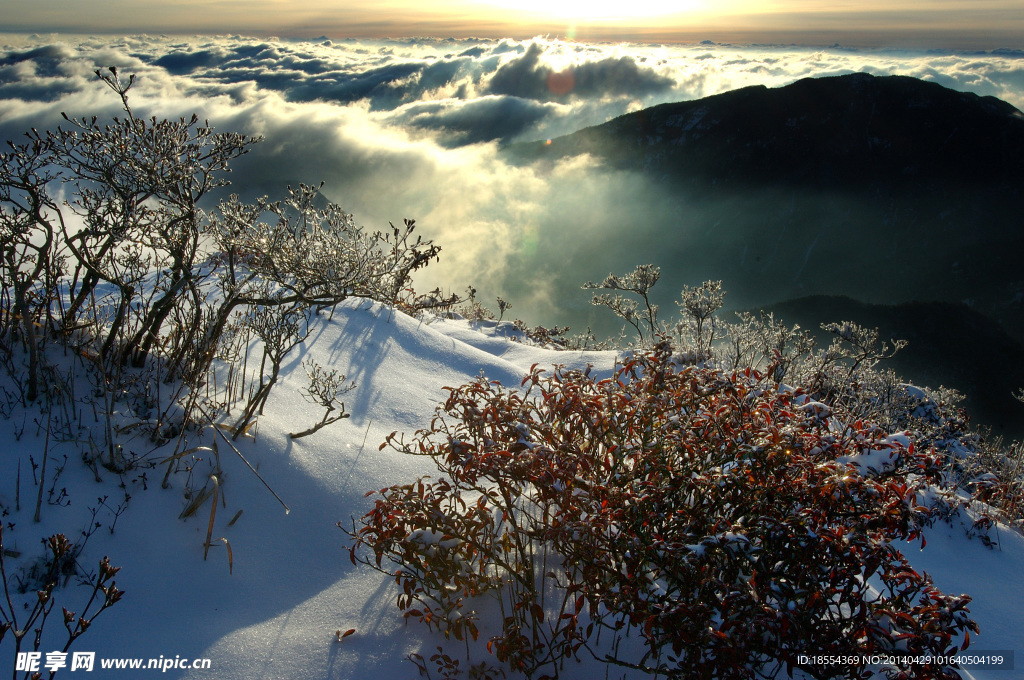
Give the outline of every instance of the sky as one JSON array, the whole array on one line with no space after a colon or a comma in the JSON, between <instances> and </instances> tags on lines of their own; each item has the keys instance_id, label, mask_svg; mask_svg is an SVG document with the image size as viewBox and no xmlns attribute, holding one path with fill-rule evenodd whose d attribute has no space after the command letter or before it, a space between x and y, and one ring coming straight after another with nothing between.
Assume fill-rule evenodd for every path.
<instances>
[{"instance_id":1,"label":"sky","mask_svg":"<svg viewBox=\"0 0 1024 680\"><path fill-rule=\"evenodd\" d=\"M425 36L448 37L526 38L539 35L585 40L627 40L691 42L707 39L718 41L849 45L991 49L1024 47L1024 8L1017 0L922 0L821 2L817 0L653 0L641 3L604 0L442 0L426 3L409 0L323 0L295 3L284 0L40 0L0 0L0 12L7 30L29 32L50 31L104 33L147 32L170 33L242 33L290 38L393 37Z\"/></svg>"}]
</instances>

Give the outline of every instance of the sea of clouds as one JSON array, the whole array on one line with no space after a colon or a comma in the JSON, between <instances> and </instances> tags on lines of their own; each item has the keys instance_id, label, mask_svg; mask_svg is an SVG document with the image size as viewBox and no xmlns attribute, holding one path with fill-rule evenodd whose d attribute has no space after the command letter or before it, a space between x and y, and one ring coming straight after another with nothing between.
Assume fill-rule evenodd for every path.
<instances>
[{"instance_id":1,"label":"sea of clouds","mask_svg":"<svg viewBox=\"0 0 1024 680\"><path fill-rule=\"evenodd\" d=\"M417 285L461 291L472 283L487 304L498 294L514 303L513 314L535 323L590 324L593 312L578 284L655 259L666 230L680 230L686 208L638 175L604 169L589 157L527 166L505 163L497 153L501 145L516 141L547 139L660 103L694 99L749 85L781 86L802 78L862 71L878 75L910 75L964 91L996 96L1024 109L1024 52L1008 50L972 53L786 46L591 44L538 37L527 41L430 39L289 41L228 36L169 37L165 36L98 37L0 34L0 137L16 140L28 128L52 128L62 123L61 114L117 116L120 103L93 73L112 65L138 77L130 98L137 113L175 119L196 113L219 129L264 136L264 141L235 163L231 188L245 197L282 195L285 185L324 182L323 193L372 229L409 217L442 246L442 260L424 273ZM717 273L729 288L730 271ZM694 272L694 285L708 273Z\"/></svg>"}]
</instances>

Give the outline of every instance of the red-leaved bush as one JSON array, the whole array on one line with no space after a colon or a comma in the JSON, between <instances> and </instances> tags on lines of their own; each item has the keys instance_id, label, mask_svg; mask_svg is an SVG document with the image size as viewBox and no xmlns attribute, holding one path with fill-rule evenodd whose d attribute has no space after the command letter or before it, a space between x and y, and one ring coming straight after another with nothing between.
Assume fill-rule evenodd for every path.
<instances>
[{"instance_id":1,"label":"red-leaved bush","mask_svg":"<svg viewBox=\"0 0 1024 680\"><path fill-rule=\"evenodd\" d=\"M861 654L945 655L966 647L976 626L967 613L969 597L944 595L908 563L891 541L918 538L928 515L914 495L940 473L933 456L861 422L841 425L822 408L799 407L801 390L778 390L754 370L732 373L674 365L666 346L623 365L611 379L597 380L580 371L531 372L517 391L481 379L453 390L429 428L407 441L393 433L384 446L433 458L441 476L379 490L373 509L350 527L351 557L393 575L401 589L398 605L405 615L459 640L476 640L484 628L494 633L485 646L501 661L533 678L554 675L565 660L588 652L609 663L673 677L718 679L768 677L798 669L815 678L862 678L879 671L898 678L956 678L955 669L936 665L868 666ZM486 605L501 612L494 622L475 613ZM844 663L816 662L821 656L846 657Z\"/></svg>"}]
</instances>

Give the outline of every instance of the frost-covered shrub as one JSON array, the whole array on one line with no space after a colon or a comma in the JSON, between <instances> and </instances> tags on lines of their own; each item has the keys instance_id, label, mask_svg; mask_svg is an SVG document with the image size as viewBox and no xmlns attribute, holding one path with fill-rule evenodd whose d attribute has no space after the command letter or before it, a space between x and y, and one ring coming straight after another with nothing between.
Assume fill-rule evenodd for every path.
<instances>
[{"instance_id":1,"label":"frost-covered shrub","mask_svg":"<svg viewBox=\"0 0 1024 680\"><path fill-rule=\"evenodd\" d=\"M625 321L635 330L642 345L653 343L656 335L663 329L658 320L658 306L651 303L649 293L660 278L660 268L649 264L639 266L627 275L621 277L611 273L600 283L587 282L581 287L586 290L609 290L613 293L595 293L592 299L592 305L607 307L617 316ZM639 300L625 296L621 293L629 293L639 297Z\"/></svg>"},{"instance_id":2,"label":"frost-covered shrub","mask_svg":"<svg viewBox=\"0 0 1024 680\"><path fill-rule=\"evenodd\" d=\"M215 442L228 429L236 438L256 431L255 424L279 378L286 355L304 341L313 318L353 296L414 308L451 305L454 297L423 298L412 291L411 276L437 258L440 248L417 234L412 219L384 230L367 230L320 192L322 184L282 188L283 200L227 198L215 204L212 193L226 184L231 165L261 139L215 129L195 116L172 120L138 116L129 99L135 77L123 79L113 67L96 75L119 99L123 112L110 120L65 115L61 126L48 132L28 131L26 141L0 151L0 372L0 416L8 418L16 408L46 414L32 419L61 442L82 442L84 460L94 468L99 460L114 473L166 463L162 486L169 486L173 471L184 471L186 488L211 477L195 467L202 461L222 480L221 462ZM315 370L307 396L327 411L318 424L296 436L307 434L346 417L339 396L347 389L340 374ZM159 449L172 442L173 452Z\"/></svg>"},{"instance_id":3,"label":"frost-covered shrub","mask_svg":"<svg viewBox=\"0 0 1024 680\"><path fill-rule=\"evenodd\" d=\"M907 395L903 384L894 374L879 372L877 366L907 345L903 340L882 341L877 329L870 329L849 321L823 323L820 328L831 336L828 345L817 347L814 336L797 326L787 326L765 312L755 315L740 312L736 321L727 321L718 316L726 295L721 281L706 281L698 286L683 286L678 304L680 316L666 321L658 318L658 306L650 302L650 291L658 280L661 271L652 265L642 265L626 276L609 275L601 284L586 283L584 289L610 289L618 293L594 295L593 304L608 307L637 331L636 350L646 351L658 343L668 343L677 361L697 366L730 370L753 369L764 372L767 379L776 383L799 384L817 400L825 403L848 421L863 418L886 424L903 423L902 427L908 427L917 405ZM936 433L926 427L922 435L932 439ZM637 299L625 297L622 293L633 294ZM947 425L956 419L947 419L942 422Z\"/></svg>"},{"instance_id":4,"label":"frost-covered shrub","mask_svg":"<svg viewBox=\"0 0 1024 680\"><path fill-rule=\"evenodd\" d=\"M676 324L676 337L687 337L694 353L691 363L703 363L711 359L716 336L721 325L715 315L724 303L724 293L721 281L707 281L698 287L684 287L681 292L680 300L677 304L683 314L681 321Z\"/></svg>"},{"instance_id":5,"label":"frost-covered shrub","mask_svg":"<svg viewBox=\"0 0 1024 680\"><path fill-rule=\"evenodd\" d=\"M164 325L176 308L191 306L198 282L196 268L202 259L201 236L204 214L199 204L212 189L225 184L230 162L248 151L258 139L230 132L217 132L194 117L172 121L137 117L128 102L128 92L135 80L121 81L115 68L97 75L120 97L125 115L104 125L93 118L64 117L70 125L40 138L45 158L71 197L64 206L50 211L61 227L60 247L71 255L73 273L64 323L94 320L98 310L91 302L103 286L110 291L105 302L113 312L109 319L97 324L100 357L142 365L159 342ZM72 214L82 221L86 228L73 231L67 224ZM159 281L147 286L144 281L152 271L161 271Z\"/></svg>"},{"instance_id":6,"label":"frost-covered shrub","mask_svg":"<svg viewBox=\"0 0 1024 680\"><path fill-rule=\"evenodd\" d=\"M466 295L458 301L459 303L455 308L455 312L471 322L479 322L496 320L493 312L481 303L476 297L477 291L472 285L466 288Z\"/></svg>"},{"instance_id":7,"label":"frost-covered shrub","mask_svg":"<svg viewBox=\"0 0 1024 680\"><path fill-rule=\"evenodd\" d=\"M439 248L416 234L413 219L384 231L368 231L319 192L320 186L289 187L284 200L243 202L233 195L210 209L211 191L227 184L228 167L261 139L218 130L194 116L177 120L138 117L128 100L134 77L123 80L114 67L96 74L120 99L124 114L109 121L64 115L67 124L50 132L29 131L27 143L13 144L0 157L0 360L28 403L45 391L47 349L61 343L86 360L109 400L139 381L130 369L156 370L154 379L176 384L163 392L171 401L154 405L151 428L157 440L219 413L248 391L245 385L232 386L224 397L209 394L210 372L215 356L238 354L245 338L233 333L240 319L256 316L307 315L358 295L389 304L429 305L411 291L410 276L439 256ZM244 408L240 428L262 408L275 378L257 375L256 399ZM452 297L435 304L452 304Z\"/></svg>"},{"instance_id":8,"label":"frost-covered shrub","mask_svg":"<svg viewBox=\"0 0 1024 680\"><path fill-rule=\"evenodd\" d=\"M566 659L589 653L609 663L650 673L687 678L765 678L799 667L815 677L860 678L864 664L831 665L801 662L801 654L862 656L884 652L943 655L964 648L976 627L966 610L970 597L941 594L926 575L914 571L892 542L919 538L930 512L918 504L918 493L941 474L936 458L903 434L890 436L866 420L845 425L800 388L770 389L760 371L724 372L691 366L679 369L664 344L624 365L612 378L599 380L579 371L532 372L524 381L525 391L507 389L483 378L453 390L431 425L408 441L393 433L387 443L403 453L432 457L440 475L379 490L372 509L351 526L351 557L393 575L401 589L397 604L404 614L461 641L489 633L486 647L500 660L532 677L552 675ZM926 678L958 677L953 669L933 665L881 669L892 677ZM493 630L478 612L488 607L501 611ZM637 637L642 645L621 644L626 635Z\"/></svg>"},{"instance_id":9,"label":"frost-covered shrub","mask_svg":"<svg viewBox=\"0 0 1024 680\"><path fill-rule=\"evenodd\" d=\"M313 360L309 360L303 363L310 382L309 386L303 390L303 396L309 403L326 409L320 421L305 430L289 434L292 440L313 434L328 425L349 417L345 410L345 406L340 397L356 388L355 382L346 383L347 377L336 369L328 370Z\"/></svg>"},{"instance_id":10,"label":"frost-covered shrub","mask_svg":"<svg viewBox=\"0 0 1024 680\"><path fill-rule=\"evenodd\" d=\"M995 544L989 532L1000 522L1024 531L1024 442L1016 442L1007 446L998 438L993 441L982 438L975 445L969 455L954 456L949 454L947 485L952 491L945 497L951 511L968 506L971 510L968 535L977 536L990 547Z\"/></svg>"}]
</instances>

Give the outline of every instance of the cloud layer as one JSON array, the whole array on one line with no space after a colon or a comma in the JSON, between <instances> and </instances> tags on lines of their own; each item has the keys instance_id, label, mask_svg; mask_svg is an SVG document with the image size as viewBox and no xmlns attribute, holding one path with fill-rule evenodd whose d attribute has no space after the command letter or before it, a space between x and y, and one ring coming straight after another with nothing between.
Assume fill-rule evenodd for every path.
<instances>
[{"instance_id":1,"label":"cloud layer","mask_svg":"<svg viewBox=\"0 0 1024 680\"><path fill-rule=\"evenodd\" d=\"M514 302L516 314L535 322L591 322L586 294L576 290L582 281L599 279L612 270L623 271L658 254L659 231L670 225L699 224L676 200L647 185L641 177L605 170L586 157L548 166L520 167L503 163L496 154L500 143L549 138L662 102L693 99L752 84L780 86L801 78L859 71L917 76L956 89L996 96L1024 109L1024 53L895 52L705 44L677 46L584 44L537 38L530 40L275 41L230 37L188 39L140 36L114 39L6 35L0 53L0 135L13 140L28 128L58 126L61 110L73 115L117 116L118 102L96 82L93 70L111 65L139 77L131 98L140 113L169 118L197 113L220 129L263 135L266 140L234 165L233 189L245 195L280 194L286 184L326 181L324 192L371 228L412 216L444 248L441 264L426 272L421 286L445 285L458 291L472 282L487 300L498 294ZM709 273L693 270L693 284Z\"/></svg>"}]
</instances>

